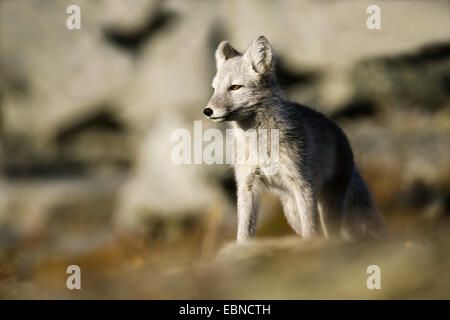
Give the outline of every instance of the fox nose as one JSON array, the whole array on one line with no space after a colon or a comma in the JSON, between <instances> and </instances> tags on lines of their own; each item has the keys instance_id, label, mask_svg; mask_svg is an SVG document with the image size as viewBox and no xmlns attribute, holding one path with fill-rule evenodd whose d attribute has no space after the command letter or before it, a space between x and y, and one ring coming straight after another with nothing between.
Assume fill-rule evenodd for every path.
<instances>
[{"instance_id":1,"label":"fox nose","mask_svg":"<svg viewBox=\"0 0 450 320\"><path fill-rule=\"evenodd\" d=\"M213 110L210 108L206 108L203 110L204 116L205 114L208 118L209 117L213 114Z\"/></svg>"}]
</instances>

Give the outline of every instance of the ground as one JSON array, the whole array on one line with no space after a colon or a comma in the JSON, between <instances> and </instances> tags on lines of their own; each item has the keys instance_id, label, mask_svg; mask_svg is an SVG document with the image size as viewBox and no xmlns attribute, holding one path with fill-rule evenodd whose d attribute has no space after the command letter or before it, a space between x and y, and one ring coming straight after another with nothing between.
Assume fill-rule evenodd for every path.
<instances>
[{"instance_id":1,"label":"ground","mask_svg":"<svg viewBox=\"0 0 450 320\"><path fill-rule=\"evenodd\" d=\"M231 230L219 230L213 243L207 243L208 224L200 223L175 240L170 240L145 236L126 237L122 236L112 237L100 245L81 252L64 253L59 251L51 239L39 238L23 241L0 254L0 298L29 299L47 299L51 298L76 299L88 298L139 299L437 299L450 298L450 245L448 241L450 219L433 220L395 217L387 220L393 236L383 241L360 243L327 240L303 241L294 235L270 236L259 236L254 240L242 245L235 244ZM79 265L82 273L82 290L68 290L66 286L66 267L73 264ZM368 265L378 265L381 269L381 290L369 290L365 283L369 276L366 272Z\"/></svg>"}]
</instances>

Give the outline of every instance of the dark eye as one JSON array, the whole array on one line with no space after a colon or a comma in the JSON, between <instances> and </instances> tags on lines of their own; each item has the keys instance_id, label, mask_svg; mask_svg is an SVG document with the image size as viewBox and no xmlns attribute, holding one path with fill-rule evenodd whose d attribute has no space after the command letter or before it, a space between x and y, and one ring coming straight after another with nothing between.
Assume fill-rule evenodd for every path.
<instances>
[{"instance_id":1,"label":"dark eye","mask_svg":"<svg viewBox=\"0 0 450 320\"><path fill-rule=\"evenodd\" d=\"M241 88L243 86L241 85L233 85L231 86L230 86L228 90L237 90Z\"/></svg>"}]
</instances>

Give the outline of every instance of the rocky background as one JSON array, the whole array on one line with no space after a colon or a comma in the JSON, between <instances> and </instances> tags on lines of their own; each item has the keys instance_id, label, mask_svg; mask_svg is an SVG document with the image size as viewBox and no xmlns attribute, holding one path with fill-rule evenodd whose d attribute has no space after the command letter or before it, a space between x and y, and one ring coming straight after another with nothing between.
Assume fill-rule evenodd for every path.
<instances>
[{"instance_id":1,"label":"rocky background","mask_svg":"<svg viewBox=\"0 0 450 320\"><path fill-rule=\"evenodd\" d=\"M448 298L449 270L450 167L450 4L446 1L276 1L39 0L0 0L0 298L331 298ZM288 97L325 113L341 125L352 143L357 162L393 234L391 242L374 244L300 243L285 223L279 202L271 195L264 196L257 240L244 247L229 245L216 254L227 243L233 241L236 221L234 183L231 168L221 165L175 165L169 160L173 145L169 136L177 127L193 131L194 120L201 120L204 129L218 126L203 119L201 112L211 94L210 82L215 72L214 49L225 38L241 51L259 34L266 35L277 55L278 78ZM365 268L370 264L379 264L387 270L384 290L373 292L365 289ZM66 266L80 264L86 284L81 292L65 289ZM381 30L366 29L366 8L373 3L381 7ZM66 29L67 7L73 3L81 7L81 30Z\"/></svg>"}]
</instances>

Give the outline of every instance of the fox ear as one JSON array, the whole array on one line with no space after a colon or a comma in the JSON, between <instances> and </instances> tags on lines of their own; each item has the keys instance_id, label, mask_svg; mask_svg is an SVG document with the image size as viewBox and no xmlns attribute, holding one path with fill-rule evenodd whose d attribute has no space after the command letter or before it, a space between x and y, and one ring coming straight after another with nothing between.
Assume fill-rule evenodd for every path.
<instances>
[{"instance_id":1,"label":"fox ear","mask_svg":"<svg viewBox=\"0 0 450 320\"><path fill-rule=\"evenodd\" d=\"M271 69L273 65L273 55L272 50L268 41L264 36L260 36L253 41L246 51L245 56L251 64L253 68L256 72L261 74L265 73Z\"/></svg>"},{"instance_id":2,"label":"fox ear","mask_svg":"<svg viewBox=\"0 0 450 320\"><path fill-rule=\"evenodd\" d=\"M241 54L235 49L232 46L228 41L222 41L219 45L216 51L215 58L216 56L216 64L218 69L226 60L227 60L233 57L238 56Z\"/></svg>"}]
</instances>

